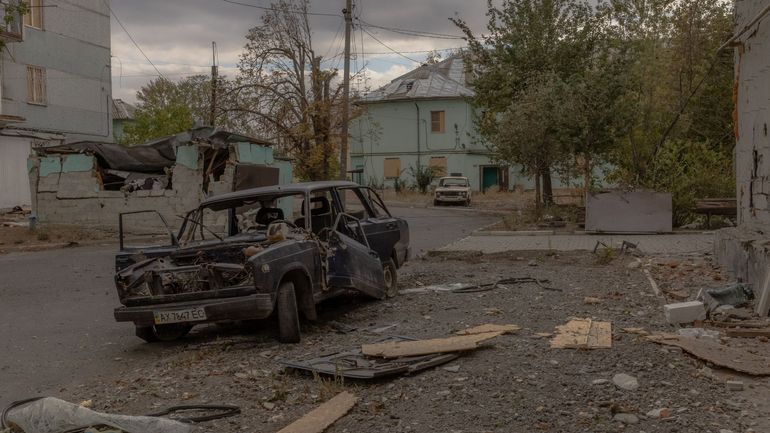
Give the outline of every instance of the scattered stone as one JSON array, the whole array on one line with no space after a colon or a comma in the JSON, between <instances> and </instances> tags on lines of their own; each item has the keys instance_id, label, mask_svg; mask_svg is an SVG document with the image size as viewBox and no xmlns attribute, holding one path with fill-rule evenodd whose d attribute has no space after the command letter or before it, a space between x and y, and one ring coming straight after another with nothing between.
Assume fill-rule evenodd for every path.
<instances>
[{"instance_id":1,"label":"scattered stone","mask_svg":"<svg viewBox=\"0 0 770 433\"><path fill-rule=\"evenodd\" d=\"M720 428L719 433L735 433L731 430L725 429L721 429Z\"/></svg>"},{"instance_id":2,"label":"scattered stone","mask_svg":"<svg viewBox=\"0 0 770 433\"><path fill-rule=\"evenodd\" d=\"M667 418L671 416L671 411L667 408L660 408L658 409L654 409L646 413L646 416L650 418L660 419L661 418Z\"/></svg>"},{"instance_id":3,"label":"scattered stone","mask_svg":"<svg viewBox=\"0 0 770 433\"><path fill-rule=\"evenodd\" d=\"M594 385L601 385L606 384L610 382L608 379L596 379L592 381L593 386Z\"/></svg>"},{"instance_id":4,"label":"scattered stone","mask_svg":"<svg viewBox=\"0 0 770 433\"><path fill-rule=\"evenodd\" d=\"M728 390L733 391L742 391L744 388L744 384L742 381L734 380L729 380L726 382L727 388Z\"/></svg>"},{"instance_id":5,"label":"scattered stone","mask_svg":"<svg viewBox=\"0 0 770 433\"><path fill-rule=\"evenodd\" d=\"M460 367L459 365L451 365L453 366L449 366L443 367L444 370L449 372L456 373L459 371Z\"/></svg>"},{"instance_id":6,"label":"scattered stone","mask_svg":"<svg viewBox=\"0 0 770 433\"><path fill-rule=\"evenodd\" d=\"M628 263L626 266L629 269L635 269L640 268L641 264L641 261L637 259Z\"/></svg>"},{"instance_id":7,"label":"scattered stone","mask_svg":"<svg viewBox=\"0 0 770 433\"><path fill-rule=\"evenodd\" d=\"M274 409L276 405L274 403L270 402L262 402L261 405L267 410L272 410Z\"/></svg>"},{"instance_id":8,"label":"scattered stone","mask_svg":"<svg viewBox=\"0 0 770 433\"><path fill-rule=\"evenodd\" d=\"M438 396L446 396L451 395L451 391L449 390L441 390L443 391L439 391L435 394Z\"/></svg>"},{"instance_id":9,"label":"scattered stone","mask_svg":"<svg viewBox=\"0 0 770 433\"><path fill-rule=\"evenodd\" d=\"M639 420L637 416L633 414L625 413L618 413L613 416L613 421L621 422L625 424L634 424L638 423Z\"/></svg>"},{"instance_id":10,"label":"scattered stone","mask_svg":"<svg viewBox=\"0 0 770 433\"><path fill-rule=\"evenodd\" d=\"M710 339L715 342L719 342L720 332L716 330L710 330L702 328L682 328L677 331L678 335L696 338Z\"/></svg>"},{"instance_id":11,"label":"scattered stone","mask_svg":"<svg viewBox=\"0 0 770 433\"><path fill-rule=\"evenodd\" d=\"M531 260L528 262L528 266L538 266L538 264L535 260Z\"/></svg>"},{"instance_id":12,"label":"scattered stone","mask_svg":"<svg viewBox=\"0 0 770 433\"><path fill-rule=\"evenodd\" d=\"M612 380L615 385L620 388L626 390L632 391L638 389L639 384L636 378L627 374L623 373L619 373L614 376Z\"/></svg>"},{"instance_id":13,"label":"scattered stone","mask_svg":"<svg viewBox=\"0 0 770 433\"><path fill-rule=\"evenodd\" d=\"M585 297L584 300L584 304L591 305L601 304L601 299L594 297Z\"/></svg>"}]
</instances>

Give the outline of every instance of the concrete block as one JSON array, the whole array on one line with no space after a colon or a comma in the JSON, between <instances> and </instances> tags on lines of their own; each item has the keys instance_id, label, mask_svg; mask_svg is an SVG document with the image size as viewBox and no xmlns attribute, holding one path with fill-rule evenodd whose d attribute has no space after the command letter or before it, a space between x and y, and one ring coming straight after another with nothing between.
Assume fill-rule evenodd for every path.
<instances>
[{"instance_id":1,"label":"concrete block","mask_svg":"<svg viewBox=\"0 0 770 433\"><path fill-rule=\"evenodd\" d=\"M699 320L706 320L706 310L704 304L699 301L689 301L687 302L677 303L664 305L664 312L667 322L673 324L690 323Z\"/></svg>"}]
</instances>

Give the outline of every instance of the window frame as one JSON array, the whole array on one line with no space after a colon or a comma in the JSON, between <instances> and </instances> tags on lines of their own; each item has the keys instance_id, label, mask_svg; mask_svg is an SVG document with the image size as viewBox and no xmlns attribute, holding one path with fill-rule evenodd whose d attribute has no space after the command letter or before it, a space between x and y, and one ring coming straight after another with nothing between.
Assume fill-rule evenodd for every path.
<instances>
[{"instance_id":1,"label":"window frame","mask_svg":"<svg viewBox=\"0 0 770 433\"><path fill-rule=\"evenodd\" d=\"M27 104L46 106L47 104L47 89L46 70L42 67L31 65L27 65Z\"/></svg>"},{"instance_id":2,"label":"window frame","mask_svg":"<svg viewBox=\"0 0 770 433\"><path fill-rule=\"evenodd\" d=\"M448 158L445 156L431 156L429 159L429 167L434 167L435 175L439 177L446 177L448 174ZM442 160L443 164L440 165L432 163L436 160Z\"/></svg>"},{"instance_id":3,"label":"window frame","mask_svg":"<svg viewBox=\"0 0 770 433\"><path fill-rule=\"evenodd\" d=\"M430 111L431 119L431 133L445 133L445 110L438 110L434 111ZM437 114L438 118L434 118Z\"/></svg>"},{"instance_id":4,"label":"window frame","mask_svg":"<svg viewBox=\"0 0 770 433\"><path fill-rule=\"evenodd\" d=\"M383 175L384 179L395 179L400 178L401 170L401 157L386 157L383 161ZM388 169L388 161L393 161L393 160L397 161L398 165L396 168L397 175L393 176L389 176Z\"/></svg>"},{"instance_id":5,"label":"window frame","mask_svg":"<svg viewBox=\"0 0 770 433\"><path fill-rule=\"evenodd\" d=\"M23 23L24 27L28 27L40 30L43 30L43 8L43 0L28 0L29 6L29 12L23 16Z\"/></svg>"}]
</instances>

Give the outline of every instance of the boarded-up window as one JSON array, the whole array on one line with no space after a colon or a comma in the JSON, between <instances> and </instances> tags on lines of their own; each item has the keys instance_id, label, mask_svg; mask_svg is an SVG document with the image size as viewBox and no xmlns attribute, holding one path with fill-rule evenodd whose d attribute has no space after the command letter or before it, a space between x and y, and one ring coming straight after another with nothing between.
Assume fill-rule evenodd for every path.
<instances>
[{"instance_id":1,"label":"boarded-up window","mask_svg":"<svg viewBox=\"0 0 770 433\"><path fill-rule=\"evenodd\" d=\"M42 18L43 10L42 0L28 0L27 4L29 8L29 12L24 15L24 25L30 27L41 29L43 28L43 22Z\"/></svg>"},{"instance_id":2,"label":"boarded-up window","mask_svg":"<svg viewBox=\"0 0 770 433\"><path fill-rule=\"evenodd\" d=\"M445 129L445 111L431 111L431 131L434 133L444 133Z\"/></svg>"},{"instance_id":3,"label":"boarded-up window","mask_svg":"<svg viewBox=\"0 0 770 433\"><path fill-rule=\"evenodd\" d=\"M384 163L384 177L387 179L392 179L400 177L401 172L400 163L400 158L385 158Z\"/></svg>"},{"instance_id":4,"label":"boarded-up window","mask_svg":"<svg viewBox=\"0 0 770 433\"><path fill-rule=\"evenodd\" d=\"M33 66L27 66L27 102L35 104L46 104L45 69Z\"/></svg>"},{"instance_id":5,"label":"boarded-up window","mask_svg":"<svg viewBox=\"0 0 770 433\"><path fill-rule=\"evenodd\" d=\"M436 176L446 176L447 172L447 157L431 157L429 161L429 166L433 168Z\"/></svg>"}]
</instances>

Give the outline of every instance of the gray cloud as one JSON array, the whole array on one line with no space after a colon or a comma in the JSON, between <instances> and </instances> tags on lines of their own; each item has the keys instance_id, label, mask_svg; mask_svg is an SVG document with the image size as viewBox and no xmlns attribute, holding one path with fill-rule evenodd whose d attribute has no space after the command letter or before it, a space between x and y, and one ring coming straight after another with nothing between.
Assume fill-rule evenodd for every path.
<instances>
[{"instance_id":1,"label":"gray cloud","mask_svg":"<svg viewBox=\"0 0 770 433\"><path fill-rule=\"evenodd\" d=\"M248 29L258 24L263 11L218 0L111 0L111 7L142 48L163 74L173 79L197 73L209 74L207 67L211 62L211 41L216 41L223 73L233 75ZM447 19L457 14L468 22L475 30L482 30L485 22L486 0L358 0L353 13L367 22L378 25L460 35L459 30ZM157 75L152 66L147 63L113 18L111 29L113 55L118 58L113 61L113 87L115 97L133 100L137 89ZM464 41L413 37L374 28L366 29L387 45L398 51L417 51L462 46ZM342 49L341 17L312 16L311 20L316 51L334 56ZM372 74L373 85L378 85L413 67L413 63L395 54L364 54ZM355 30L355 52L375 53L385 53L390 51L367 35ZM312 2L312 12L340 14L345 0L316 0ZM270 6L268 0L238 0L243 2L263 6ZM406 55L419 61L425 58L425 53L412 53ZM360 69L363 61L360 56L354 61Z\"/></svg>"}]
</instances>

